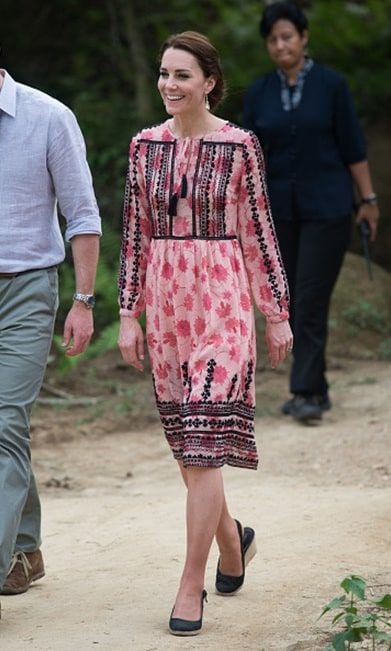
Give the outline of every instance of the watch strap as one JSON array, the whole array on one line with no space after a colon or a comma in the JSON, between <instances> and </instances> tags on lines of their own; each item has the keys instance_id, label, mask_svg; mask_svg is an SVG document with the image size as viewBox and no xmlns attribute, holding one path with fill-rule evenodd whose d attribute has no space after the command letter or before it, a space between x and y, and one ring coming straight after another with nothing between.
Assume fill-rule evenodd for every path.
<instances>
[{"instance_id":1,"label":"watch strap","mask_svg":"<svg viewBox=\"0 0 391 651\"><path fill-rule=\"evenodd\" d=\"M360 202L362 204L367 204L372 205L377 204L378 200L377 199L377 195L374 193L372 193L362 198Z\"/></svg>"},{"instance_id":2,"label":"watch strap","mask_svg":"<svg viewBox=\"0 0 391 651\"><path fill-rule=\"evenodd\" d=\"M90 309L94 307L95 303L95 299L94 295L90 294L84 294L79 292L75 292L73 296L73 300L81 302L85 304Z\"/></svg>"}]
</instances>

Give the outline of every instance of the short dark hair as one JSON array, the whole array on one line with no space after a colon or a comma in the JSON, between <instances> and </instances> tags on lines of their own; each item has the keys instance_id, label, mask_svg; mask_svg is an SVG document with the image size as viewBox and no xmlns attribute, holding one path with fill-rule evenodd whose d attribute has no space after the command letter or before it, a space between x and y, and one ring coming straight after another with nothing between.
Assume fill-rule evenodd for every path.
<instances>
[{"instance_id":1,"label":"short dark hair","mask_svg":"<svg viewBox=\"0 0 391 651\"><path fill-rule=\"evenodd\" d=\"M212 44L206 36L196 31L187 31L169 36L162 45L159 53L158 60L160 65L164 53L168 48L181 49L186 51L193 55L197 60L206 78L212 76L215 80L215 86L208 95L209 102L212 109L218 105L225 95L225 81L217 49Z\"/></svg>"},{"instance_id":2,"label":"short dark hair","mask_svg":"<svg viewBox=\"0 0 391 651\"><path fill-rule=\"evenodd\" d=\"M308 21L306 16L299 6L296 3L287 1L278 1L269 5L264 9L259 26L260 33L263 38L267 38L276 22L281 19L291 21L301 35L308 27Z\"/></svg>"}]
</instances>

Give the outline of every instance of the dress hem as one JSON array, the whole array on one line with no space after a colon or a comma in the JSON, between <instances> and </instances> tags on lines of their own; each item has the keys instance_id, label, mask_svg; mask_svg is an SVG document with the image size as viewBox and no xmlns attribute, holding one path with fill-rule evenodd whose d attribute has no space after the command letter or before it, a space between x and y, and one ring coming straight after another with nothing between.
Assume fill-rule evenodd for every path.
<instances>
[{"instance_id":1,"label":"dress hem","mask_svg":"<svg viewBox=\"0 0 391 651\"><path fill-rule=\"evenodd\" d=\"M201 459L197 461L196 459L184 460L182 453L173 453L174 459L182 462L184 468L192 467L205 468L220 468L226 465L233 467L237 467L245 469L257 470L259 462L257 459L252 462L248 460L232 458L212 459Z\"/></svg>"}]
</instances>

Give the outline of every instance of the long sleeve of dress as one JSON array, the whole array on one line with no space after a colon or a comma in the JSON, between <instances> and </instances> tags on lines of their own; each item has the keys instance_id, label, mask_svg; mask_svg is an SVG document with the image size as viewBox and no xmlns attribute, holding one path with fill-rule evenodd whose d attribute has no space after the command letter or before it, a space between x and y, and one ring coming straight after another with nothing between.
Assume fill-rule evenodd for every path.
<instances>
[{"instance_id":1,"label":"long sleeve of dress","mask_svg":"<svg viewBox=\"0 0 391 651\"><path fill-rule=\"evenodd\" d=\"M119 293L120 315L127 316L139 317L145 309L145 282L148 254L151 237L151 224L148 214L148 207L142 173L141 144L136 137L131 140L129 155L129 163L125 189L123 216L123 224L119 280Z\"/></svg>"},{"instance_id":2,"label":"long sleeve of dress","mask_svg":"<svg viewBox=\"0 0 391 651\"><path fill-rule=\"evenodd\" d=\"M289 291L273 223L264 175L264 162L261 148L257 137L250 131L243 150L243 169L241 189L241 199L239 203L239 233L247 273L254 300L259 310L272 321L281 321L289 318Z\"/></svg>"}]
</instances>

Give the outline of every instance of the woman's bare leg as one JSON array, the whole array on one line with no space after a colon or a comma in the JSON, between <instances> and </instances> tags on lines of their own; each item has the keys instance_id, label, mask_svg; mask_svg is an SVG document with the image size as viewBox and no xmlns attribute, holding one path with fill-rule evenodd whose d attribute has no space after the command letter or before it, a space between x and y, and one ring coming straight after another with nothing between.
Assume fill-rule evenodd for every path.
<instances>
[{"instance_id":1,"label":"woman's bare leg","mask_svg":"<svg viewBox=\"0 0 391 651\"><path fill-rule=\"evenodd\" d=\"M236 524L229 513L225 498L221 469L185 467L179 461L179 466L184 482L188 489L187 508L187 551L185 564L175 604L174 616L195 621L200 615L200 598L204 585L205 569L211 545L215 534L220 552L220 571L231 576L241 576L242 570L240 543Z\"/></svg>"},{"instance_id":2,"label":"woman's bare leg","mask_svg":"<svg viewBox=\"0 0 391 651\"><path fill-rule=\"evenodd\" d=\"M225 496L224 494L222 511L216 533L216 541L219 548L220 554L219 568L221 573L231 576L239 576L243 573L240 543L237 526L229 512ZM181 474L185 484L187 487L187 470L179 460L178 462Z\"/></svg>"},{"instance_id":3,"label":"woman's bare leg","mask_svg":"<svg viewBox=\"0 0 391 651\"><path fill-rule=\"evenodd\" d=\"M219 523L224 501L224 490L221 469L207 468L187 467L184 478L187 482L188 493L187 498L186 520L187 528L187 547L185 563L175 603L173 616L189 620L197 620L200 616L200 598L204 587L205 569L211 545Z\"/></svg>"},{"instance_id":4,"label":"woman's bare leg","mask_svg":"<svg viewBox=\"0 0 391 651\"><path fill-rule=\"evenodd\" d=\"M216 534L216 540L220 552L219 569L222 574L233 576L241 576L243 572L241 549L241 542L239 538L237 525L229 512L225 498Z\"/></svg>"},{"instance_id":5,"label":"woman's bare leg","mask_svg":"<svg viewBox=\"0 0 391 651\"><path fill-rule=\"evenodd\" d=\"M187 469L186 469L181 461L178 461L178 465L184 482L187 488L188 485L187 474Z\"/></svg>"}]
</instances>

